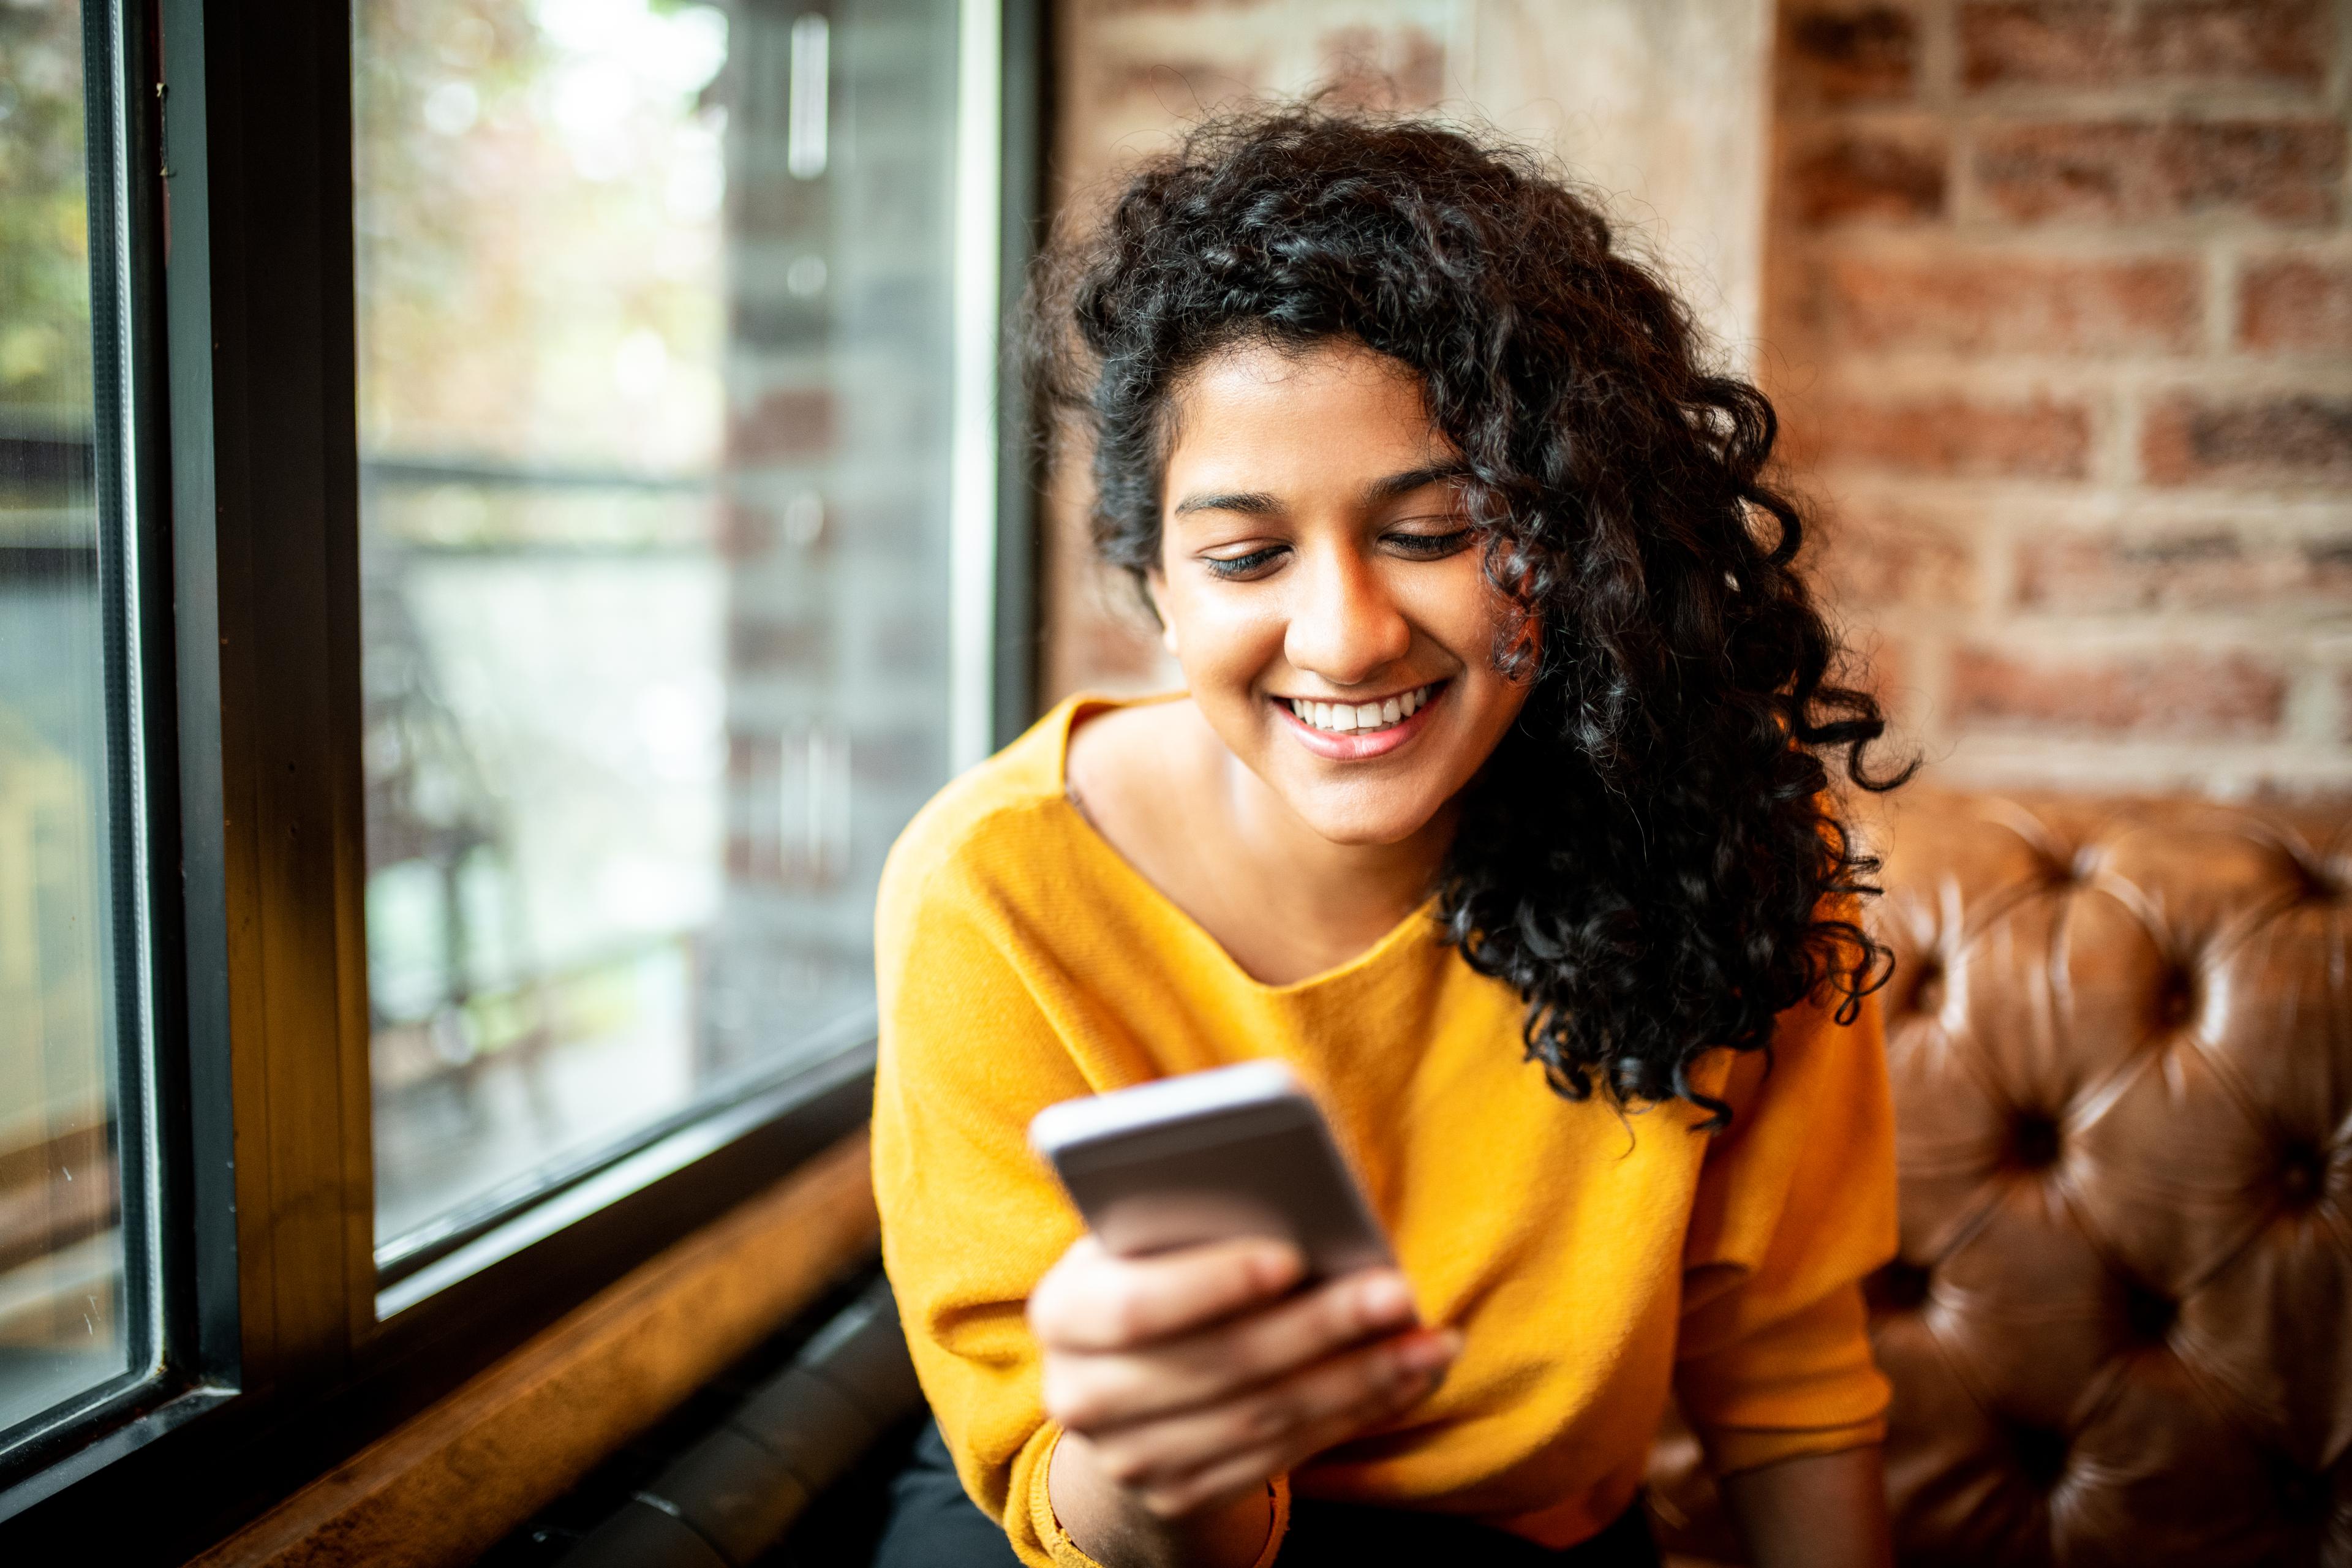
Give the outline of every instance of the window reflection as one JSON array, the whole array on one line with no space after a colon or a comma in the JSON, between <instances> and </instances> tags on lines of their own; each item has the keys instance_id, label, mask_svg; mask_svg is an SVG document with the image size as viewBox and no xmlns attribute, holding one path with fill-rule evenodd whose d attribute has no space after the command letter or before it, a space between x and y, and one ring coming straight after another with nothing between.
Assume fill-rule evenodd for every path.
<instances>
[{"instance_id":1,"label":"window reflection","mask_svg":"<svg viewBox=\"0 0 2352 1568\"><path fill-rule=\"evenodd\" d=\"M108 826L109 729L97 507L93 497L93 374L80 8L57 1L0 6L0 1431L16 1426L131 1370L117 1123L110 877L116 853Z\"/></svg>"},{"instance_id":2,"label":"window reflection","mask_svg":"<svg viewBox=\"0 0 2352 1568\"><path fill-rule=\"evenodd\" d=\"M870 897L883 851L947 772L949 237L955 69L954 0L708 5L649 0L361 0L355 86L369 952L380 1256L397 1260L708 1099L855 1039L871 1011Z\"/></svg>"}]
</instances>

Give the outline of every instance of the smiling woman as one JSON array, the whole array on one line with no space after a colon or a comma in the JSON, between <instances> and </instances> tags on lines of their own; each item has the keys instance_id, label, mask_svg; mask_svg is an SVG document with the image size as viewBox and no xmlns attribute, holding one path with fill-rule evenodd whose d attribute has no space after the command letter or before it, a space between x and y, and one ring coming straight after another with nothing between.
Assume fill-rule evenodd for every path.
<instances>
[{"instance_id":1,"label":"smiling woman","mask_svg":"<svg viewBox=\"0 0 2352 1568\"><path fill-rule=\"evenodd\" d=\"M886 868L877 925L883 1021L874 1135L886 1257L942 1439L919 1453L882 1560L1139 1564L1467 1560L1609 1566L1657 1561L1635 1493L1671 1386L1767 1568L1885 1561L1877 1450L1886 1389L1872 1363L1858 1280L1893 1249L1891 1120L1872 993L1884 958L1853 920L1872 865L1848 839L1823 755L1865 788L1877 706L1833 677L1841 653L1794 565L1802 518L1764 479L1773 416L1753 387L1707 373L1686 311L1652 274L1616 253L1599 213L1518 155L1436 127L1292 111L1215 123L1135 177L1102 231L1048 261L1034 309L1042 391L1092 443L1097 544L1143 586L1187 688L1154 702L1076 699L925 808ZM1392 1243L1398 1267L1311 1281L1290 1247L1246 1239L1122 1258L1088 1238L1020 1136L1041 1106L1148 1079L1269 1056L1316 1090Z\"/></svg>"}]
</instances>

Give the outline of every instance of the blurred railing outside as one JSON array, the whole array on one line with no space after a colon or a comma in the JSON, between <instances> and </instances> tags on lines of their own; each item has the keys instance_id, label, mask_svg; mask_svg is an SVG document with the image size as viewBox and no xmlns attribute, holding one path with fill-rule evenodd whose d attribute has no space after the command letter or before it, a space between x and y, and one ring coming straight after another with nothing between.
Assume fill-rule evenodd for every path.
<instances>
[{"instance_id":1,"label":"blurred railing outside","mask_svg":"<svg viewBox=\"0 0 2352 1568\"><path fill-rule=\"evenodd\" d=\"M656 0L362 0L355 47L364 724L378 1259L390 1276L692 1110L866 1037L871 1017L871 898L883 852L948 770L950 312L956 6L950 0L718 5Z\"/></svg>"}]
</instances>

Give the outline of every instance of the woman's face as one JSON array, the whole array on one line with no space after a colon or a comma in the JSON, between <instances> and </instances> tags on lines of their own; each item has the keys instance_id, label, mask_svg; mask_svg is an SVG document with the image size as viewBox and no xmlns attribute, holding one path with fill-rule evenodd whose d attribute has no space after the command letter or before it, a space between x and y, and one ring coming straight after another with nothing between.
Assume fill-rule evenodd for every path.
<instances>
[{"instance_id":1,"label":"woman's face","mask_svg":"<svg viewBox=\"0 0 2352 1568\"><path fill-rule=\"evenodd\" d=\"M1228 748L1318 834L1340 844L1396 844L1421 830L1470 780L1518 714L1527 689L1495 671L1491 651L1509 607L1486 577L1460 488L1458 450L1430 422L1418 378L1398 363L1355 343L1327 342L1301 352L1244 344L1209 359L1181 382L1173 397L1174 433L1161 495L1162 550L1150 586L1196 705Z\"/></svg>"}]
</instances>

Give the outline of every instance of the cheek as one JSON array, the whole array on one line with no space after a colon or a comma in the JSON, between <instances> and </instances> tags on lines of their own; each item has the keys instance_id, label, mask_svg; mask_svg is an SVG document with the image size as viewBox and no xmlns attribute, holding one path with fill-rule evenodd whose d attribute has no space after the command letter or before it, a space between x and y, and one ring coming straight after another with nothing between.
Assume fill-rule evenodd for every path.
<instances>
[{"instance_id":1,"label":"cheek","mask_svg":"<svg viewBox=\"0 0 2352 1568\"><path fill-rule=\"evenodd\" d=\"M1509 619L1509 604L1486 577L1479 552L1469 549L1442 563L1418 568L1400 603L1423 634L1440 644L1461 663L1465 676L1498 678L1493 660L1496 639Z\"/></svg>"},{"instance_id":2,"label":"cheek","mask_svg":"<svg viewBox=\"0 0 2352 1568\"><path fill-rule=\"evenodd\" d=\"M1188 685L1197 699L1239 693L1257 679L1280 654L1284 639L1284 619L1273 610L1273 595L1177 590L1163 595L1161 605Z\"/></svg>"}]
</instances>

